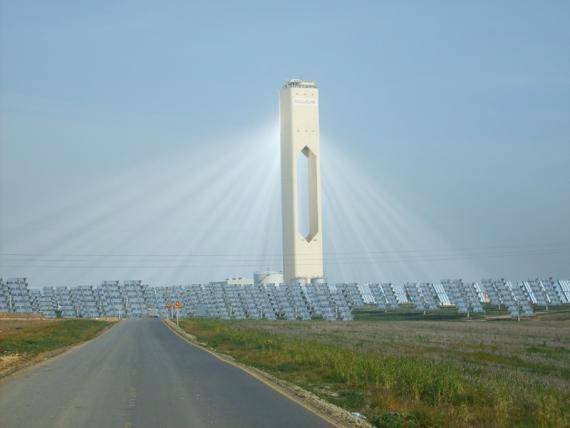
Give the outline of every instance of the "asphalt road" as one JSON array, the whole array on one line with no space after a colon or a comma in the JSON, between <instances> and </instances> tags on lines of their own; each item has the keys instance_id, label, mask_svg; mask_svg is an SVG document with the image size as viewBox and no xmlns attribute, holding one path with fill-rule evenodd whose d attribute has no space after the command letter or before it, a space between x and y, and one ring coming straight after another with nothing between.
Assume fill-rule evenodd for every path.
<instances>
[{"instance_id":1,"label":"asphalt road","mask_svg":"<svg viewBox=\"0 0 570 428\"><path fill-rule=\"evenodd\" d=\"M328 423L239 369L224 363L208 353L197 348L178 337L158 320L134 320L122 322L91 342L72 351L12 376L0 382L0 428L25 427L190 427L194 428L209 427L331 427Z\"/></svg>"}]
</instances>

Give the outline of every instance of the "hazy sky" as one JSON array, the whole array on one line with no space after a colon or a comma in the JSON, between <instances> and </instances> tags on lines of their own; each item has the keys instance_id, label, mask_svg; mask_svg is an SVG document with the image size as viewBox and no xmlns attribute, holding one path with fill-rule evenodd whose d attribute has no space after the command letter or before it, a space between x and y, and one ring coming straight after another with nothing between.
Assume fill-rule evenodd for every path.
<instances>
[{"instance_id":1,"label":"hazy sky","mask_svg":"<svg viewBox=\"0 0 570 428\"><path fill-rule=\"evenodd\" d=\"M97 1L1 1L0 100L1 129L0 276L29 276L33 286L99 282L104 279L140 278L158 283L201 281L251 273L254 268L279 268L280 228L277 174L265 164L273 159L255 146L274 139L278 110L278 89L288 77L315 79L319 87L324 175L328 176L329 201L335 179L362 194L350 207L340 190L324 211L326 252L332 253L327 270L332 280L436 280L446 275L479 278L489 275L515 279L538 275L570 276L570 5L569 1L291 1L287 2ZM209 270L200 269L201 262L174 270L156 261L161 254L177 257L190 253L208 259ZM356 256L368 257L354 271L339 268L352 260L340 255L347 247ZM247 234L262 223L267 231L267 244L260 233L253 249ZM338 155L327 164L327 140ZM234 254L230 267L215 255ZM379 192L376 206L364 188ZM115 256L150 256L127 262ZM387 246L381 237L394 232L393 241ZM239 268L236 254L251 260ZM255 203L265 182L264 203ZM194 193L186 190L206 176ZM243 207L257 205L249 217ZM278 257L260 261L260 254Z\"/></svg>"}]
</instances>

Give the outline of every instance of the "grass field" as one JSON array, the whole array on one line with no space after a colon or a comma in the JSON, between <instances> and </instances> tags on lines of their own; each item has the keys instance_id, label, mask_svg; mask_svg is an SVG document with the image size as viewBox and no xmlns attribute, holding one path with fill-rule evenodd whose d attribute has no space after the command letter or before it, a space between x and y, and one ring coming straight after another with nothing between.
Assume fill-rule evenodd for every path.
<instances>
[{"instance_id":1,"label":"grass field","mask_svg":"<svg viewBox=\"0 0 570 428\"><path fill-rule=\"evenodd\" d=\"M518 322L507 320L486 321L480 320L466 321L450 313L437 320L411 313L411 320L405 320L405 315L390 316L371 312L357 314L357 318L373 321L335 322L247 321L183 320L180 325L202 342L247 364L261 369L313 392L321 397L346 409L364 414L370 422L380 427L461 426L469 427L538 426L570 426L570 312L553 310L532 320Z\"/></svg>"},{"instance_id":2,"label":"grass field","mask_svg":"<svg viewBox=\"0 0 570 428\"><path fill-rule=\"evenodd\" d=\"M22 319L18 320L0 319L0 374L18 364L31 360L35 357L46 352L52 351L88 340L94 337L110 324L106 321L90 320L60 320Z\"/></svg>"}]
</instances>

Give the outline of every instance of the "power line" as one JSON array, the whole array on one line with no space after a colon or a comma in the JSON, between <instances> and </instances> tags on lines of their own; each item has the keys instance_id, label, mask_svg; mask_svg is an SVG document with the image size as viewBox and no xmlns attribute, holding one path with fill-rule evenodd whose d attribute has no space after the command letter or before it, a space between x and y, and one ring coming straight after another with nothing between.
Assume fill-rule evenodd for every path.
<instances>
[{"instance_id":1,"label":"power line","mask_svg":"<svg viewBox=\"0 0 570 428\"><path fill-rule=\"evenodd\" d=\"M61 258L75 257L80 258L112 258L110 257L125 258L135 257L144 258L189 258L193 257L208 258L239 258L254 259L281 258L284 256L279 253L257 254L247 253L179 253L163 254L149 253L145 254L141 253L79 253L71 254L35 253L0 253L0 256L8 257L29 258L62 257ZM570 249L570 243L554 243L550 244L526 245L523 244L515 245L494 245L478 247L451 249L429 249L385 250L369 251L335 252L324 252L323 256L329 257L367 256L418 253L420 256L423 252L428 255L437 255L437 253L444 253L456 254L485 251L490 252L496 251L501 249L506 250L512 249L513 251L519 249L524 251L531 250L566 250Z\"/></svg>"},{"instance_id":2,"label":"power line","mask_svg":"<svg viewBox=\"0 0 570 428\"><path fill-rule=\"evenodd\" d=\"M536 251L534 252L525 252L493 254L482 254L475 256L457 254L453 256L436 256L428 257L379 259L367 258L340 260L325 260L325 265L366 264L403 263L419 262L426 263L453 261L477 258L527 257L544 256L550 256L564 254L568 251ZM127 265L97 265L75 264L65 265L59 264L55 265L51 264L0 264L0 267L9 268L44 268L49 269L53 268L62 269L168 269L197 268L244 268L246 267L257 268L268 261L256 263L250 261L244 262L235 261L233 264L180 264L158 265L131 264ZM313 263L302 263L299 265L310 265Z\"/></svg>"}]
</instances>

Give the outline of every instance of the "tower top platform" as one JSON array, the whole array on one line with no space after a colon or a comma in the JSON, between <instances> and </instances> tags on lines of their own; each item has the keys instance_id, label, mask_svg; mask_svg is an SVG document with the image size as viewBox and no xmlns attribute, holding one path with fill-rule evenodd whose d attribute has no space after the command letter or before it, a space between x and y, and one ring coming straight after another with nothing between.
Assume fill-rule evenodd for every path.
<instances>
[{"instance_id":1,"label":"tower top platform","mask_svg":"<svg viewBox=\"0 0 570 428\"><path fill-rule=\"evenodd\" d=\"M283 84L283 89L290 88L311 88L316 89L317 87L316 82L311 80L295 79L291 79L287 81L286 81L284 85Z\"/></svg>"}]
</instances>

